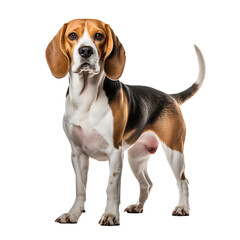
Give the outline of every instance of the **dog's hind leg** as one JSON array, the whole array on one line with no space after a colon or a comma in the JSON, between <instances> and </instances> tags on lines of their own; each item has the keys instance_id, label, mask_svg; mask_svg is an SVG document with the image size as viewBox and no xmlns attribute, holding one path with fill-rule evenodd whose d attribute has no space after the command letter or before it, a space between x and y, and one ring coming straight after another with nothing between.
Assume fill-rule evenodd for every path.
<instances>
[{"instance_id":1,"label":"dog's hind leg","mask_svg":"<svg viewBox=\"0 0 240 240\"><path fill-rule=\"evenodd\" d=\"M172 213L172 215L177 216L185 216L189 215L189 202L188 198L189 198L188 182L185 177L184 168L185 168L184 157L183 151L186 132L186 128L185 125L180 108L176 105L171 112L167 112L164 116L163 119L154 126L155 130L162 142L162 146L170 166L172 170L177 181L177 185L179 190L179 201L177 206Z\"/></svg>"},{"instance_id":2,"label":"dog's hind leg","mask_svg":"<svg viewBox=\"0 0 240 240\"><path fill-rule=\"evenodd\" d=\"M162 143L163 149L164 151L170 166L172 170L177 181L177 185L179 190L179 200L178 204L171 214L174 216L188 216L189 214L189 197L188 182L186 178L185 179L184 169L185 165L184 161L184 157L183 153L180 152L172 149L166 146L166 144Z\"/></svg>"},{"instance_id":3,"label":"dog's hind leg","mask_svg":"<svg viewBox=\"0 0 240 240\"><path fill-rule=\"evenodd\" d=\"M179 202L177 206L172 213L172 215L177 216L185 216L189 215L189 199L188 182L185 177L184 168L185 167L183 150L184 148L184 144L186 132L186 128L181 111L178 105L175 104L170 107L172 108L167 110L161 118L149 127L151 129L154 131L161 141L166 157L177 181L177 185L179 190Z\"/></svg>"},{"instance_id":4,"label":"dog's hind leg","mask_svg":"<svg viewBox=\"0 0 240 240\"><path fill-rule=\"evenodd\" d=\"M128 152L128 158L130 166L133 172L139 183L140 187L140 194L138 202L136 204L130 205L125 209L126 212L131 213L142 213L144 204L147 199L153 184L152 183L148 175L147 168L147 164L151 154L155 153L158 147L158 140L156 136L151 132L146 132L140 137L134 145Z\"/></svg>"}]
</instances>

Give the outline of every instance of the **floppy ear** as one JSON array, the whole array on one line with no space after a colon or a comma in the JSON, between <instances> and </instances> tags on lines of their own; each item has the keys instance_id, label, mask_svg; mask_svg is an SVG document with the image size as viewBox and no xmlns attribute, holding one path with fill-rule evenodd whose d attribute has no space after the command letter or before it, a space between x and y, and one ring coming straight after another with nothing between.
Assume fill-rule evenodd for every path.
<instances>
[{"instance_id":1,"label":"floppy ear","mask_svg":"<svg viewBox=\"0 0 240 240\"><path fill-rule=\"evenodd\" d=\"M46 59L49 67L54 77L59 78L63 78L68 73L69 67L69 58L66 52L64 45L64 36L67 25L68 24L64 24L57 34L48 45L46 51Z\"/></svg>"},{"instance_id":2,"label":"floppy ear","mask_svg":"<svg viewBox=\"0 0 240 240\"><path fill-rule=\"evenodd\" d=\"M125 64L126 59L125 52L125 51L121 43L118 38L110 27L109 25L106 26L107 30L108 40L108 45L106 53L104 60L104 70L108 78L112 80L118 80L122 74Z\"/></svg>"}]
</instances>

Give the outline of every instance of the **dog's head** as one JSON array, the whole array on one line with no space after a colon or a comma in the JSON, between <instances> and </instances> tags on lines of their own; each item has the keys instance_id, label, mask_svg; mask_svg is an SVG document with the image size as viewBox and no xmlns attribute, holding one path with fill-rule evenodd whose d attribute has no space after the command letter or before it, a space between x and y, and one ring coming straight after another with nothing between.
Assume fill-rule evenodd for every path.
<instances>
[{"instance_id":1,"label":"dog's head","mask_svg":"<svg viewBox=\"0 0 240 240\"><path fill-rule=\"evenodd\" d=\"M110 26L98 20L86 19L77 19L63 25L63 26L49 44L46 50L46 58L50 69L53 75L57 78L63 78L68 72L70 70L75 73L80 73L83 71L87 71L94 74L98 74L101 68L104 70L109 79L115 80L119 79L124 69L126 58L124 49L118 38L110 27Z\"/></svg>"}]
</instances>

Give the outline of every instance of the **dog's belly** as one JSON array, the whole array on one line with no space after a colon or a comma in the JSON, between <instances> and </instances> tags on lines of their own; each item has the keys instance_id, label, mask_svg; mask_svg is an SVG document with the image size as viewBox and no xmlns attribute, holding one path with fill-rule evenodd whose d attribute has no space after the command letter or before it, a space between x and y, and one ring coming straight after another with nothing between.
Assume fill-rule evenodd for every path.
<instances>
[{"instance_id":1,"label":"dog's belly","mask_svg":"<svg viewBox=\"0 0 240 240\"><path fill-rule=\"evenodd\" d=\"M108 160L108 156L107 156L106 152L108 145L108 144L102 136L98 133L96 129L90 127L86 128L82 128L81 126L76 126L72 124L65 121L64 122L64 129L67 136L70 141L71 142L87 155L92 158L102 161Z\"/></svg>"}]
</instances>

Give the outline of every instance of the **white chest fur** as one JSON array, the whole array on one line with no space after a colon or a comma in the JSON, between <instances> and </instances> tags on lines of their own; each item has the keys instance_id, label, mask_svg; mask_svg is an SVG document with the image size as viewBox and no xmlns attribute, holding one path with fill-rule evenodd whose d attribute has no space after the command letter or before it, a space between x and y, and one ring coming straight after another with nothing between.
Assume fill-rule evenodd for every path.
<instances>
[{"instance_id":1,"label":"white chest fur","mask_svg":"<svg viewBox=\"0 0 240 240\"><path fill-rule=\"evenodd\" d=\"M63 121L63 127L68 138L72 146L77 147L88 156L98 160L106 160L108 159L113 147L113 115L108 103L108 100L102 86L103 82L103 77L100 81L92 78L90 79L79 78L79 77L72 77L70 81L69 94L66 99L66 104L65 113Z\"/></svg>"}]
</instances>

